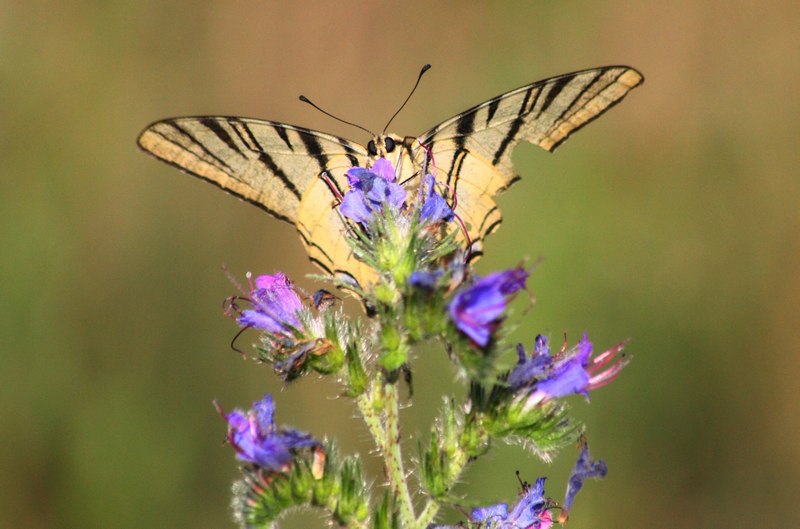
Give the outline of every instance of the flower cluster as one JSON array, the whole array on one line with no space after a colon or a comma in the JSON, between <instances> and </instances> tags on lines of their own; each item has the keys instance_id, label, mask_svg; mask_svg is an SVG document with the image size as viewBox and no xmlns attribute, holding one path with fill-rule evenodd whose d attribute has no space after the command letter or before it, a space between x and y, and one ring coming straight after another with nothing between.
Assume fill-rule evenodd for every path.
<instances>
[{"instance_id":1,"label":"flower cluster","mask_svg":"<svg viewBox=\"0 0 800 529\"><path fill-rule=\"evenodd\" d=\"M407 193L404 187L396 183L397 176L392 164L384 158L379 158L370 169L354 167L347 171L346 176L350 189L344 196L339 209L344 217L363 225L368 225L376 213L384 214L389 211L398 212L407 207L406 201ZM419 217L427 222L452 221L455 214L446 201L436 190L436 179L430 174L423 177L422 190L422 199L419 206Z\"/></svg>"},{"instance_id":2,"label":"flower cluster","mask_svg":"<svg viewBox=\"0 0 800 529\"><path fill-rule=\"evenodd\" d=\"M256 278L254 288L252 285L250 296L253 308L242 311L238 319L242 326L251 327L265 331L273 335L290 336L294 333L302 330L302 325L298 316L303 307L302 303L289 279L280 272L273 275L262 275Z\"/></svg>"},{"instance_id":3,"label":"flower cluster","mask_svg":"<svg viewBox=\"0 0 800 529\"><path fill-rule=\"evenodd\" d=\"M497 272L476 280L469 286L456 294L449 306L450 315L456 327L480 347L485 347L489 342L493 331L499 324L507 306L508 299L524 287L529 273L520 267L501 272Z\"/></svg>"},{"instance_id":4,"label":"flower cluster","mask_svg":"<svg viewBox=\"0 0 800 529\"><path fill-rule=\"evenodd\" d=\"M254 402L252 409L245 412L237 410L225 414L218 405L218 410L228 423L228 441L236 452L237 458L272 472L285 472L290 468L297 450L321 445L309 434L288 428L276 429L274 421L274 404L271 396L266 394L261 401Z\"/></svg>"},{"instance_id":5,"label":"flower cluster","mask_svg":"<svg viewBox=\"0 0 800 529\"><path fill-rule=\"evenodd\" d=\"M589 456L588 445L584 444L568 481L564 502L559 505L556 501L546 497L544 486L546 477L538 477L533 485L523 482L520 496L510 511L508 503L503 502L473 509L469 521L484 529L549 529L554 523L553 510L560 510L560 514L555 519L562 524L566 522L574 499L586 480L591 478L598 479L605 477L608 468L603 460L595 461ZM452 526L436 526L437 529L456 529Z\"/></svg>"},{"instance_id":6,"label":"flower cluster","mask_svg":"<svg viewBox=\"0 0 800 529\"><path fill-rule=\"evenodd\" d=\"M244 329L252 328L262 331L261 345L258 349L259 359L270 364L284 380L290 381L312 370L322 374L328 374L341 368L344 361L344 352L350 333L348 327L340 325L337 333L328 332L340 315L321 310L316 314L305 305L291 281L283 273L259 275L250 285L250 290L246 296L234 296L227 299L226 312ZM313 307L325 307L324 290L312 296ZM252 307L244 309L240 306L244 301Z\"/></svg>"},{"instance_id":7,"label":"flower cluster","mask_svg":"<svg viewBox=\"0 0 800 529\"><path fill-rule=\"evenodd\" d=\"M544 485L546 477L539 477L532 486L523 486L523 491L517 503L509 513L507 502L486 507L473 509L471 517L472 521L482 524L488 529L515 529L519 528L542 529L549 529L552 525L552 515L548 508L552 506L549 500L544 497Z\"/></svg>"},{"instance_id":8,"label":"flower cluster","mask_svg":"<svg viewBox=\"0 0 800 529\"><path fill-rule=\"evenodd\" d=\"M345 175L348 186L338 206L352 256L371 269L370 282L353 272L358 284L344 283L334 276L326 279L355 297L365 309L366 318L349 317L334 294L322 290L310 296L303 293L282 273L258 276L241 295L229 298L225 311L243 328L261 332L255 348L257 359L271 366L286 383L311 373L335 378L360 412L384 462L388 490L380 497L373 497L356 456L340 457L335 443L295 429L275 426L273 399L267 394L248 411L221 412L228 424L228 439L243 467L243 477L235 487L234 511L244 527L268 527L290 507L311 506L324 509L340 527L388 529L447 528L434 525L442 507L452 503L452 490L470 463L488 452L497 441L513 442L546 461L584 435L583 427L570 416L566 396L589 394L614 380L627 362L620 344L596 355L586 333L576 345L552 353L547 338L537 335L529 354L521 344L516 347L517 361L510 369L502 363L515 348L507 343L511 300L525 289L531 271L521 266L482 275L475 274L468 261L472 228L459 218L455 193L430 174L418 174L401 182L391 161L378 157L370 167L351 167ZM469 389L462 400L448 397L411 472L402 451L400 416L402 380L411 385L415 354L411 352L420 342L442 342L458 378L467 381ZM566 521L577 494L587 479L606 476L606 463L592 460L584 443L562 503L545 496L544 476L523 485L518 501L475 508L459 526L486 529L548 529L557 521ZM412 474L420 476L422 494L416 498L407 479Z\"/></svg>"},{"instance_id":9,"label":"flower cluster","mask_svg":"<svg viewBox=\"0 0 800 529\"><path fill-rule=\"evenodd\" d=\"M507 382L510 387L520 399L524 399L524 409L528 409L544 401L579 393L589 398L589 391L610 383L620 372L626 363L620 355L624 342L592 358L593 346L585 333L580 342L570 350L563 349L558 355L552 357L547 340L543 335L537 335L531 356L527 358L522 344L518 345L518 363L510 373Z\"/></svg>"},{"instance_id":10,"label":"flower cluster","mask_svg":"<svg viewBox=\"0 0 800 529\"><path fill-rule=\"evenodd\" d=\"M375 213L383 213L390 209L398 211L404 206L406 198L406 192L404 188L396 183L396 175L391 163L384 158L379 158L371 169L356 167L350 169L345 175L351 188L345 195L340 206L341 213L347 218L364 225L368 224Z\"/></svg>"}]
</instances>

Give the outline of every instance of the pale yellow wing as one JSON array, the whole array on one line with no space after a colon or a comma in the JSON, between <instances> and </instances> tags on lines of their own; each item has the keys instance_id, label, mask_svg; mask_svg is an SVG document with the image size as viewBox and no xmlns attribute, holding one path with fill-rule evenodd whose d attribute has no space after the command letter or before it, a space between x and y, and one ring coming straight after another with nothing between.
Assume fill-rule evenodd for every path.
<instances>
[{"instance_id":1,"label":"pale yellow wing","mask_svg":"<svg viewBox=\"0 0 800 529\"><path fill-rule=\"evenodd\" d=\"M295 225L307 249L310 259L328 273L349 276L364 284L370 273L364 265L353 258L349 247L342 235L345 227L336 208L336 194L343 195L348 188L344 174L351 166L365 166L368 154L362 146L339 137L277 122L233 117L187 117L162 120L149 125L137 139L141 148L156 157L188 173L208 181L233 194L262 208L275 217ZM322 177L327 174L336 192Z\"/></svg>"},{"instance_id":2,"label":"pale yellow wing","mask_svg":"<svg viewBox=\"0 0 800 529\"><path fill-rule=\"evenodd\" d=\"M339 137L277 122L233 117L187 117L162 120L147 127L138 138L140 147L156 157L258 206L277 218L295 224L312 261L331 274L350 276L364 287L374 280L374 272L354 258L343 234L346 227L335 205L348 188L344 174L351 166L368 166L371 158L362 146ZM425 149L418 149L408 173L419 174L413 167L430 170L428 153L432 154L439 180L444 180L458 201L456 211L467 225L473 244L473 258L480 255L483 238L499 226L501 216L492 197L518 179L511 165L511 152L516 144L524 140L552 151L572 133L599 116L644 80L640 73L628 66L611 66L572 73L534 83L496 97L444 122L419 138Z\"/></svg>"},{"instance_id":3,"label":"pale yellow wing","mask_svg":"<svg viewBox=\"0 0 800 529\"><path fill-rule=\"evenodd\" d=\"M572 134L604 113L644 80L639 72L627 66L609 66L580 71L536 82L498 96L474 107L438 125L418 139L427 149L416 154L417 163L427 164L428 152L432 154L438 181L446 183L457 199L456 213L464 220L473 243L473 258L480 256L483 238L499 226L502 217L492 197L511 185L519 178L513 170L511 159L512 150L522 140L552 151Z\"/></svg>"}]
</instances>

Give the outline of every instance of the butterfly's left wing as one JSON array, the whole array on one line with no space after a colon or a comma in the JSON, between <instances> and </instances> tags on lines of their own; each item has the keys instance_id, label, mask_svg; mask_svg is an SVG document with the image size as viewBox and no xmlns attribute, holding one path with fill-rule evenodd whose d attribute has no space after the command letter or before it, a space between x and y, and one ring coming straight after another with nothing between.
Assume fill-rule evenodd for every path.
<instances>
[{"instance_id":1,"label":"butterfly's left wing","mask_svg":"<svg viewBox=\"0 0 800 529\"><path fill-rule=\"evenodd\" d=\"M501 95L474 107L446 121L424 134L419 140L428 149L417 157L417 161L424 164L428 153L432 155L439 181L445 181L457 200L456 212L467 225L473 243L473 257L480 256L483 238L497 228L501 221L501 215L493 199L494 195L504 190L519 178L512 168L511 155L513 148L522 140L552 151L567 139L570 135L595 119L621 100L628 92L643 82L643 76L635 69L625 66L609 66L580 71L536 82Z\"/></svg>"},{"instance_id":2,"label":"butterfly's left wing","mask_svg":"<svg viewBox=\"0 0 800 529\"><path fill-rule=\"evenodd\" d=\"M343 194L346 189L345 172L352 166L365 166L367 152L362 146L339 137L279 122L235 117L209 116L173 118L159 121L148 126L137 140L141 148L158 158L188 173L208 181L231 193L260 207L277 218L295 225L313 262L331 274L351 276L363 286L370 273L363 263L356 260L342 234L345 228L342 218L335 209L337 194ZM335 193L328 185L339 188Z\"/></svg>"}]
</instances>

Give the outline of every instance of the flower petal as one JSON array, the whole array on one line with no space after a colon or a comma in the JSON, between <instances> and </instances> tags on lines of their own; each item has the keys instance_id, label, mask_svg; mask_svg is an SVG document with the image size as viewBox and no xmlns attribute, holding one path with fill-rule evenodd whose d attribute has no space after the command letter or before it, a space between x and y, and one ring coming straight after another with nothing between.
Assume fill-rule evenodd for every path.
<instances>
[{"instance_id":1,"label":"flower petal","mask_svg":"<svg viewBox=\"0 0 800 529\"><path fill-rule=\"evenodd\" d=\"M364 224L370 220L372 212L369 207L362 191L354 189L347 192L344 197L340 206L340 210L343 216L356 222Z\"/></svg>"},{"instance_id":2,"label":"flower petal","mask_svg":"<svg viewBox=\"0 0 800 529\"><path fill-rule=\"evenodd\" d=\"M376 175L379 176L388 182L394 182L396 178L395 170L392 164L385 158L381 157L375 161L370 169L371 172Z\"/></svg>"},{"instance_id":3,"label":"flower petal","mask_svg":"<svg viewBox=\"0 0 800 529\"><path fill-rule=\"evenodd\" d=\"M571 507L575 497L582 487L585 480L591 478L600 479L606 476L607 472L607 466L603 460L595 461L591 459L588 450L588 445L584 445L569 480L563 506L565 511L568 511Z\"/></svg>"},{"instance_id":4,"label":"flower petal","mask_svg":"<svg viewBox=\"0 0 800 529\"><path fill-rule=\"evenodd\" d=\"M225 415L228 426L228 436L231 444L236 451L237 459L248 462L271 471L278 472L284 472L293 459L293 450L301 448L321 445L310 434L287 428L276 431L274 423L274 403L272 398L269 394L265 394L262 400L253 403L252 409L245 414L238 411L234 411Z\"/></svg>"},{"instance_id":5,"label":"flower petal","mask_svg":"<svg viewBox=\"0 0 800 529\"><path fill-rule=\"evenodd\" d=\"M484 347L488 344L493 330L506 308L508 297L524 287L528 274L523 268L516 268L510 270L494 273L478 280L466 289L461 291L455 295L449 306L450 314L457 328L472 339L479 346Z\"/></svg>"}]
</instances>

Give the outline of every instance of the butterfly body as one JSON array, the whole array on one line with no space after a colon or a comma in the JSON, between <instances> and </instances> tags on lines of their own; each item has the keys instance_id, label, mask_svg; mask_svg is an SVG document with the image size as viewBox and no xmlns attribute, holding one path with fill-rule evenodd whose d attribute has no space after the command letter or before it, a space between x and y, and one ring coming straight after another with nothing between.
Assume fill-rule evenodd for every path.
<instances>
[{"instance_id":1,"label":"butterfly body","mask_svg":"<svg viewBox=\"0 0 800 529\"><path fill-rule=\"evenodd\" d=\"M511 151L522 140L552 151L571 134L598 117L644 80L640 73L628 66L610 66L575 72L533 83L500 95L444 121L419 137L404 137L393 133L377 135L364 146L340 137L283 123L249 118L212 116L165 119L151 124L141 133L138 143L143 150L191 175L198 176L296 226L312 261L328 273L350 277L363 286L375 281L375 273L354 258L342 232L347 228L335 205L349 188L345 174L350 167L370 167L379 156L388 159L397 170L397 181L410 188L418 186L420 176L432 172L451 200L457 203L455 211L464 222L473 245L472 256L479 256L483 238L498 227L502 219L493 197L518 179L511 162Z\"/></svg>"}]
</instances>

